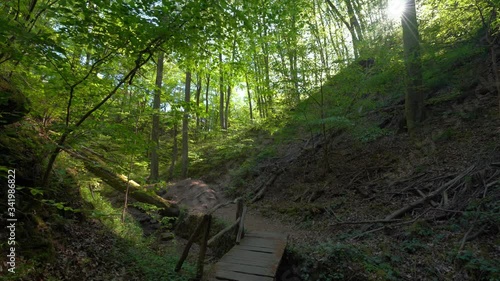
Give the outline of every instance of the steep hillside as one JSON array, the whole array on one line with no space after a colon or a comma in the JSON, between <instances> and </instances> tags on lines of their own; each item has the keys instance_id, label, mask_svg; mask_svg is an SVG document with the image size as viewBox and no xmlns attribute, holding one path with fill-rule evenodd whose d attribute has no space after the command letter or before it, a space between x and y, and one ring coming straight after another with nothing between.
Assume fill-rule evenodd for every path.
<instances>
[{"instance_id":1,"label":"steep hillside","mask_svg":"<svg viewBox=\"0 0 500 281\"><path fill-rule=\"evenodd\" d=\"M228 185L229 191L243 195L256 202L254 206L262 215L281 220L284 225L294 225L289 253L283 269L283 274L304 280L495 280L500 278L500 147L500 122L497 105L497 96L484 81L483 77L488 77L488 62L476 56L458 69L454 69L455 80L462 74L461 84L447 84L430 90L427 106L427 118L417 138L410 138L400 126L404 108L397 102L369 112L356 121L354 127L329 128L323 131L302 134L303 140L280 142L278 133L266 150L253 160L255 165L243 164L237 172L233 172L232 184ZM374 136L356 134L356 126L366 126L363 122L379 124ZM272 150L271 157L262 156ZM301 132L299 127L294 127L297 132Z\"/></svg>"}]
</instances>

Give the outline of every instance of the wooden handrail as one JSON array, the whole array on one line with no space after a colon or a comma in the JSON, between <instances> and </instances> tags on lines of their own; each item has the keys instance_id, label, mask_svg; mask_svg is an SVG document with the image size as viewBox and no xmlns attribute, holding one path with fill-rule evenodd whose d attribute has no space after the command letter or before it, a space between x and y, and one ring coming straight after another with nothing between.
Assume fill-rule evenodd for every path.
<instances>
[{"instance_id":1,"label":"wooden handrail","mask_svg":"<svg viewBox=\"0 0 500 281\"><path fill-rule=\"evenodd\" d=\"M205 215L202 220L197 226L195 230L189 239L177 264L174 271L178 272L181 268L183 263L187 257L190 249L196 238L200 233L207 221L209 222L210 220L211 215Z\"/></svg>"},{"instance_id":2,"label":"wooden handrail","mask_svg":"<svg viewBox=\"0 0 500 281\"><path fill-rule=\"evenodd\" d=\"M242 237L244 237L244 219L247 209L244 205L243 199L240 197L225 203L218 204L207 213L196 227L192 235L191 235L175 268L175 272L180 271L183 263L187 257L190 249L195 240L203 230L203 235L200 244L200 253L197 262L197 272L196 279L201 279L203 272L203 267L207 246L211 245L215 241L220 237L237 226L239 227L235 230L236 239L235 240L238 245ZM236 203L238 205L235 222L222 230L209 239L209 234L212 218L212 214L219 208Z\"/></svg>"},{"instance_id":3,"label":"wooden handrail","mask_svg":"<svg viewBox=\"0 0 500 281\"><path fill-rule=\"evenodd\" d=\"M237 225L239 225L241 218L238 218L235 222L222 230L216 234L209 240L208 241L208 245L210 245L219 238L231 230Z\"/></svg>"},{"instance_id":4,"label":"wooden handrail","mask_svg":"<svg viewBox=\"0 0 500 281\"><path fill-rule=\"evenodd\" d=\"M212 216L211 214L209 215L204 215L204 220L206 216L204 231L200 247L200 252L197 263L197 271L196 278L200 280L203 275L204 260L205 258L207 247L207 242L210 230Z\"/></svg>"}]
</instances>

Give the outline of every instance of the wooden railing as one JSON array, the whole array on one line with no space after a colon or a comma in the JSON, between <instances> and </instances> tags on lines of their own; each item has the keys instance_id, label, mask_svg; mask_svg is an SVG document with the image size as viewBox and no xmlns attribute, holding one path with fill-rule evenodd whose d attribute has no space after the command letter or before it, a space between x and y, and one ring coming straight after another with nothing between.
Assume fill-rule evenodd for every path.
<instances>
[{"instance_id":1,"label":"wooden railing","mask_svg":"<svg viewBox=\"0 0 500 281\"><path fill-rule=\"evenodd\" d=\"M242 198L238 198L233 201L222 203L217 205L204 215L202 219L190 237L178 262L175 268L176 272L180 271L183 263L187 257L190 249L196 238L202 235L200 242L200 250L197 262L196 278L200 280L203 274L204 261L206 254L207 247L212 244L223 235L235 229L235 241L238 245L244 236L244 221L247 209ZM209 234L212 220L212 216L215 211L230 204L237 204L236 218L235 222L222 230L209 239Z\"/></svg>"}]
</instances>

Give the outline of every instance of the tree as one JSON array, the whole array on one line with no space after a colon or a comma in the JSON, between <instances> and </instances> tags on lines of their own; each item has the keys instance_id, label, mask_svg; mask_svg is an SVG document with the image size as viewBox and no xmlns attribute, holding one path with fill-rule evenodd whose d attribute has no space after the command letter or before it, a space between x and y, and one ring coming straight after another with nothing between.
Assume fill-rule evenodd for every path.
<instances>
[{"instance_id":1,"label":"tree","mask_svg":"<svg viewBox=\"0 0 500 281\"><path fill-rule=\"evenodd\" d=\"M159 146L160 126L160 115L161 93L162 82L163 74L164 58L164 54L161 50L158 56L157 66L156 79L155 83L156 87L154 91L153 106L152 128L151 139L153 143L151 148L150 165L150 174L149 181L153 183L157 182L159 178L159 163L158 150Z\"/></svg>"},{"instance_id":2,"label":"tree","mask_svg":"<svg viewBox=\"0 0 500 281\"><path fill-rule=\"evenodd\" d=\"M224 78L223 63L222 52L220 52L219 55L219 114L220 126L222 130L227 129L226 125L226 119L224 113L225 113L224 106L225 105L224 100L225 95L224 92Z\"/></svg>"},{"instance_id":3,"label":"tree","mask_svg":"<svg viewBox=\"0 0 500 281\"><path fill-rule=\"evenodd\" d=\"M411 135L415 134L415 131L424 118L424 112L425 108L424 101L425 98L422 89L422 74L420 56L420 39L417 20L415 0L406 0L406 3L402 18L404 52L407 78L407 84L405 100L405 113L408 131Z\"/></svg>"},{"instance_id":4,"label":"tree","mask_svg":"<svg viewBox=\"0 0 500 281\"><path fill-rule=\"evenodd\" d=\"M190 109L191 91L191 72L186 70L185 87L185 93L183 122L182 135L182 177L186 178L188 173L189 158L188 156L189 148L188 150L189 140L188 132L189 116Z\"/></svg>"},{"instance_id":5,"label":"tree","mask_svg":"<svg viewBox=\"0 0 500 281\"><path fill-rule=\"evenodd\" d=\"M334 4L331 0L325 0L331 9L332 13L346 26L351 35L352 43L353 50L355 59L359 58L360 54L360 43L363 39L362 29L358 19L357 11L355 10L353 5L350 0L345 0L344 2L346 6L347 12L347 19L342 13Z\"/></svg>"}]
</instances>

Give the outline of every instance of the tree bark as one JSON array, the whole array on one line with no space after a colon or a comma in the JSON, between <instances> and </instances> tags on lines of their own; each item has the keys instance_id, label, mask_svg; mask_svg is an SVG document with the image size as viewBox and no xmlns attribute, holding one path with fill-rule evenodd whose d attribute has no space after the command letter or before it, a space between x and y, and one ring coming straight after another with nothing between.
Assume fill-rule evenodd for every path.
<instances>
[{"instance_id":1,"label":"tree bark","mask_svg":"<svg viewBox=\"0 0 500 281\"><path fill-rule=\"evenodd\" d=\"M189 153L188 146L189 143L188 134L189 108L190 99L191 94L190 92L191 76L191 72L187 70L186 74L185 89L185 104L183 120L182 139L182 177L186 178L188 173L188 168L189 163L188 151Z\"/></svg>"},{"instance_id":2,"label":"tree bark","mask_svg":"<svg viewBox=\"0 0 500 281\"><path fill-rule=\"evenodd\" d=\"M207 74L206 80L207 82L205 94L205 108L206 118L208 118L209 108L209 96L210 78L210 74ZM204 129L208 131L209 127L208 126L208 119L205 125L207 127Z\"/></svg>"},{"instance_id":3,"label":"tree bark","mask_svg":"<svg viewBox=\"0 0 500 281\"><path fill-rule=\"evenodd\" d=\"M229 83L227 87L227 92L225 108L225 122L226 130L229 126L229 110L230 102L232 91L232 87L230 83Z\"/></svg>"},{"instance_id":4,"label":"tree bark","mask_svg":"<svg viewBox=\"0 0 500 281\"><path fill-rule=\"evenodd\" d=\"M161 91L163 74L164 58L164 53L160 52L158 56L156 79L155 83L156 87L154 92L153 105L152 130L151 138L153 145L151 149L150 162L150 171L149 182L153 183L158 182L159 178L159 161L158 150L159 146L160 124L160 113L159 115L161 100Z\"/></svg>"},{"instance_id":5,"label":"tree bark","mask_svg":"<svg viewBox=\"0 0 500 281\"><path fill-rule=\"evenodd\" d=\"M406 0L406 8L402 17L403 37L405 60L407 76L407 89L405 99L405 112L407 123L407 128L410 135L414 135L416 130L420 125L424 118L424 94L422 91L422 76L420 56L420 42L416 12L415 0Z\"/></svg>"},{"instance_id":6,"label":"tree bark","mask_svg":"<svg viewBox=\"0 0 500 281\"><path fill-rule=\"evenodd\" d=\"M174 118L173 133L173 140L172 157L171 164L170 166L168 176L169 174L169 179L173 179L174 175L174 171L177 160L178 154L178 146L177 142L178 132L178 126L176 118Z\"/></svg>"},{"instance_id":7,"label":"tree bark","mask_svg":"<svg viewBox=\"0 0 500 281\"><path fill-rule=\"evenodd\" d=\"M222 130L226 129L225 119L224 112L224 79L223 66L222 53L219 53L219 61L220 65L219 76L220 76L219 81L219 90L220 94L219 105L219 112L220 124Z\"/></svg>"},{"instance_id":8,"label":"tree bark","mask_svg":"<svg viewBox=\"0 0 500 281\"><path fill-rule=\"evenodd\" d=\"M339 10L333 3L331 0L326 0L326 1L328 5L331 9L332 13L337 16L338 19L346 26L350 33L352 38L352 43L354 55L355 60L359 57L359 45L360 39L358 34L357 33L356 28L354 25L356 21L354 19L356 18L350 18L350 21L347 21Z\"/></svg>"},{"instance_id":9,"label":"tree bark","mask_svg":"<svg viewBox=\"0 0 500 281\"><path fill-rule=\"evenodd\" d=\"M196 76L196 92L195 96L196 102L196 131L198 132L200 128L200 121L199 110L200 100L202 88L202 80L201 75L199 72Z\"/></svg>"},{"instance_id":10,"label":"tree bark","mask_svg":"<svg viewBox=\"0 0 500 281\"><path fill-rule=\"evenodd\" d=\"M253 116L252 99L251 95L249 82L248 78L248 74L246 74L245 77L246 84L247 90L247 95L248 99L249 107L250 120L253 121L254 117Z\"/></svg>"}]
</instances>

